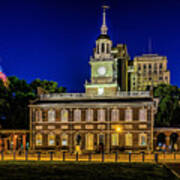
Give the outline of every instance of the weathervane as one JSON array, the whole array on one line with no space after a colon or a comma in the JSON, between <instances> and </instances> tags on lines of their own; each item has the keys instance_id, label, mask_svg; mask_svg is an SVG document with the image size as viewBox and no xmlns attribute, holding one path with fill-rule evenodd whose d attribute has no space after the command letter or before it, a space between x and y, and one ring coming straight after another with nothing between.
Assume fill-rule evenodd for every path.
<instances>
[{"instance_id":1,"label":"weathervane","mask_svg":"<svg viewBox=\"0 0 180 180\"><path fill-rule=\"evenodd\" d=\"M103 23L101 27L101 34L106 35L108 30L106 23L106 10L110 8L109 6L104 5L102 6L103 10Z\"/></svg>"}]
</instances>

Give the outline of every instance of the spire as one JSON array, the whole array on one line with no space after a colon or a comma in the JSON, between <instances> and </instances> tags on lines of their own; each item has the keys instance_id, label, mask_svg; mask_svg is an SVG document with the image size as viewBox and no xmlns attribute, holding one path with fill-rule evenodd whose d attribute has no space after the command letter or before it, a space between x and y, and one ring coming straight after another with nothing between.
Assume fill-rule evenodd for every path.
<instances>
[{"instance_id":1,"label":"spire","mask_svg":"<svg viewBox=\"0 0 180 180\"><path fill-rule=\"evenodd\" d=\"M107 29L106 20L106 9L109 9L109 6L102 6L103 10L103 23L101 27L101 34L106 35L107 35L108 27Z\"/></svg>"}]
</instances>

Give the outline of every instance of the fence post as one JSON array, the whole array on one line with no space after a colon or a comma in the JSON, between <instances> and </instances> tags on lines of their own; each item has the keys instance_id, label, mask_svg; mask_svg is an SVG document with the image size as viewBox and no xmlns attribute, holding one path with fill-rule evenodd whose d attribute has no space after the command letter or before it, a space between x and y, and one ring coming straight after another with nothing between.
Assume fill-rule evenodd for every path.
<instances>
[{"instance_id":1,"label":"fence post","mask_svg":"<svg viewBox=\"0 0 180 180\"><path fill-rule=\"evenodd\" d=\"M129 152L129 162L131 162L131 152Z\"/></svg>"},{"instance_id":2,"label":"fence post","mask_svg":"<svg viewBox=\"0 0 180 180\"><path fill-rule=\"evenodd\" d=\"M50 152L50 161L53 161L53 152Z\"/></svg>"},{"instance_id":3,"label":"fence post","mask_svg":"<svg viewBox=\"0 0 180 180\"><path fill-rule=\"evenodd\" d=\"M90 152L88 158L89 162L91 162L92 157Z\"/></svg>"},{"instance_id":4,"label":"fence post","mask_svg":"<svg viewBox=\"0 0 180 180\"><path fill-rule=\"evenodd\" d=\"M79 154L80 153L76 152L76 161L80 160L79 159Z\"/></svg>"},{"instance_id":5,"label":"fence post","mask_svg":"<svg viewBox=\"0 0 180 180\"><path fill-rule=\"evenodd\" d=\"M115 155L115 162L118 162L118 152L116 152Z\"/></svg>"},{"instance_id":6,"label":"fence post","mask_svg":"<svg viewBox=\"0 0 180 180\"><path fill-rule=\"evenodd\" d=\"M65 152L63 152L63 163L65 160Z\"/></svg>"},{"instance_id":7,"label":"fence post","mask_svg":"<svg viewBox=\"0 0 180 180\"><path fill-rule=\"evenodd\" d=\"M13 155L13 160L16 160L16 152L14 150Z\"/></svg>"},{"instance_id":8,"label":"fence post","mask_svg":"<svg viewBox=\"0 0 180 180\"><path fill-rule=\"evenodd\" d=\"M41 152L37 152L38 160L39 162L41 158Z\"/></svg>"},{"instance_id":9,"label":"fence post","mask_svg":"<svg viewBox=\"0 0 180 180\"><path fill-rule=\"evenodd\" d=\"M155 162L158 163L158 153L155 153Z\"/></svg>"},{"instance_id":10,"label":"fence post","mask_svg":"<svg viewBox=\"0 0 180 180\"><path fill-rule=\"evenodd\" d=\"M104 152L102 152L102 162L104 162Z\"/></svg>"},{"instance_id":11,"label":"fence post","mask_svg":"<svg viewBox=\"0 0 180 180\"><path fill-rule=\"evenodd\" d=\"M4 160L4 153L2 149L1 154L1 160Z\"/></svg>"},{"instance_id":12,"label":"fence post","mask_svg":"<svg viewBox=\"0 0 180 180\"><path fill-rule=\"evenodd\" d=\"M28 158L28 150L26 150L25 153L25 159L27 162Z\"/></svg>"},{"instance_id":13,"label":"fence post","mask_svg":"<svg viewBox=\"0 0 180 180\"><path fill-rule=\"evenodd\" d=\"M142 162L144 162L145 158L145 154L146 153L142 152Z\"/></svg>"}]
</instances>

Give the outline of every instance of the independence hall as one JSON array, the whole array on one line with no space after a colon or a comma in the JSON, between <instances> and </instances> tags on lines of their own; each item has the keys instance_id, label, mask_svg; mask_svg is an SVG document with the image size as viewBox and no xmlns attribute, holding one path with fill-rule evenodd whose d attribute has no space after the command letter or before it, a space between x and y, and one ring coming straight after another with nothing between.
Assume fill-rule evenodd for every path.
<instances>
[{"instance_id":1,"label":"independence hall","mask_svg":"<svg viewBox=\"0 0 180 180\"><path fill-rule=\"evenodd\" d=\"M108 29L106 25L106 7L104 7L103 16L103 23L101 29L101 33L97 39L93 55L90 59L91 73L91 82L85 82L85 93L63 94L46 94L40 93L38 99L37 99L29 105L30 111L30 146L32 150L65 150L69 152L77 152L81 153L90 152L107 152L107 153L119 150L135 150L153 151L153 140L154 114L156 109L154 100L152 94L148 91L128 91L128 65L129 57L126 46L123 44L119 44L115 47L113 47L112 42L107 33Z\"/></svg>"}]
</instances>

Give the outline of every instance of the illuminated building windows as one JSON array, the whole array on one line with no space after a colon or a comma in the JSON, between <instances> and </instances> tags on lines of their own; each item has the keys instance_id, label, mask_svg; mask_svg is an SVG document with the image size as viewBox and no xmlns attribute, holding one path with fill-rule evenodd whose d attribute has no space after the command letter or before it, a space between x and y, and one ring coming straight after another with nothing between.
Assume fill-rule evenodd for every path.
<instances>
[{"instance_id":1,"label":"illuminated building windows","mask_svg":"<svg viewBox=\"0 0 180 180\"><path fill-rule=\"evenodd\" d=\"M66 134L62 134L61 139L61 145L64 146L68 146L68 135Z\"/></svg>"},{"instance_id":2,"label":"illuminated building windows","mask_svg":"<svg viewBox=\"0 0 180 180\"><path fill-rule=\"evenodd\" d=\"M139 112L139 120L142 121L147 121L147 110L145 109L140 109Z\"/></svg>"},{"instance_id":3,"label":"illuminated building windows","mask_svg":"<svg viewBox=\"0 0 180 180\"><path fill-rule=\"evenodd\" d=\"M87 111L86 109L86 121L88 122L93 121L93 110L92 109L88 109Z\"/></svg>"},{"instance_id":4,"label":"illuminated building windows","mask_svg":"<svg viewBox=\"0 0 180 180\"><path fill-rule=\"evenodd\" d=\"M55 135L53 134L49 134L48 137L48 146L54 146L55 144Z\"/></svg>"},{"instance_id":5,"label":"illuminated building windows","mask_svg":"<svg viewBox=\"0 0 180 180\"><path fill-rule=\"evenodd\" d=\"M79 122L77 121L81 121L81 110L77 109L74 111L74 121Z\"/></svg>"},{"instance_id":6,"label":"illuminated building windows","mask_svg":"<svg viewBox=\"0 0 180 180\"><path fill-rule=\"evenodd\" d=\"M131 133L127 133L126 135L125 133L125 145L128 146L132 146L133 144L133 137Z\"/></svg>"},{"instance_id":7,"label":"illuminated building windows","mask_svg":"<svg viewBox=\"0 0 180 180\"><path fill-rule=\"evenodd\" d=\"M111 142L112 146L118 146L119 144L119 134L117 133L115 133L111 135Z\"/></svg>"},{"instance_id":8,"label":"illuminated building windows","mask_svg":"<svg viewBox=\"0 0 180 180\"><path fill-rule=\"evenodd\" d=\"M111 121L118 121L119 119L119 110L117 109L113 109L111 112Z\"/></svg>"},{"instance_id":9,"label":"illuminated building windows","mask_svg":"<svg viewBox=\"0 0 180 180\"><path fill-rule=\"evenodd\" d=\"M143 133L139 134L139 145L142 146L146 146L147 144L147 135L148 134Z\"/></svg>"},{"instance_id":10,"label":"illuminated building windows","mask_svg":"<svg viewBox=\"0 0 180 180\"><path fill-rule=\"evenodd\" d=\"M85 138L86 136L86 150L93 150L94 148L93 149L94 143L94 135L89 133L87 134L86 134Z\"/></svg>"},{"instance_id":11,"label":"illuminated building windows","mask_svg":"<svg viewBox=\"0 0 180 180\"><path fill-rule=\"evenodd\" d=\"M55 122L56 115L55 110L49 110L48 113L48 122Z\"/></svg>"},{"instance_id":12,"label":"illuminated building windows","mask_svg":"<svg viewBox=\"0 0 180 180\"><path fill-rule=\"evenodd\" d=\"M42 134L36 134L35 138L36 146L42 146Z\"/></svg>"},{"instance_id":13,"label":"illuminated building windows","mask_svg":"<svg viewBox=\"0 0 180 180\"><path fill-rule=\"evenodd\" d=\"M98 121L105 121L105 110L103 109L99 109L98 112Z\"/></svg>"},{"instance_id":14,"label":"illuminated building windows","mask_svg":"<svg viewBox=\"0 0 180 180\"><path fill-rule=\"evenodd\" d=\"M42 111L38 110L36 112L36 122L41 122L42 120Z\"/></svg>"},{"instance_id":15,"label":"illuminated building windows","mask_svg":"<svg viewBox=\"0 0 180 180\"><path fill-rule=\"evenodd\" d=\"M125 120L128 121L132 121L133 112L132 109L128 108L125 110Z\"/></svg>"},{"instance_id":16,"label":"illuminated building windows","mask_svg":"<svg viewBox=\"0 0 180 180\"><path fill-rule=\"evenodd\" d=\"M61 111L61 121L63 122L67 122L68 120L68 110L64 109Z\"/></svg>"}]
</instances>

